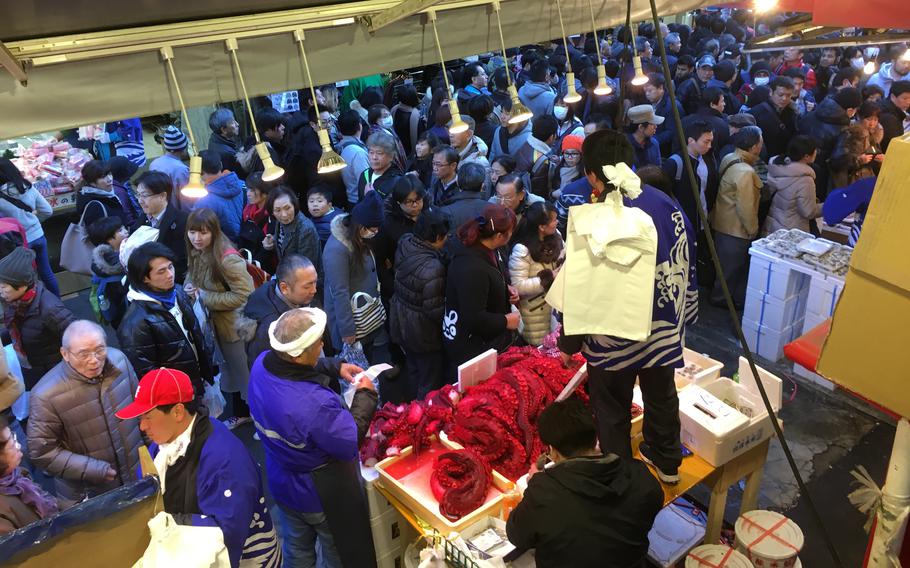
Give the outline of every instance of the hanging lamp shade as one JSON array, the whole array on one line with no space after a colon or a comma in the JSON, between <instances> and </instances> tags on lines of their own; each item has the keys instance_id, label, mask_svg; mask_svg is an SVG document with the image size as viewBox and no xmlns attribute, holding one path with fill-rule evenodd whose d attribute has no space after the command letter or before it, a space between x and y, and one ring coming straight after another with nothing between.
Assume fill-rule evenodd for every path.
<instances>
[{"instance_id":1,"label":"hanging lamp shade","mask_svg":"<svg viewBox=\"0 0 910 568\"><path fill-rule=\"evenodd\" d=\"M322 150L322 154L317 165L317 173L324 174L338 171L348 166L340 155L332 148L328 133L320 120L317 125L317 133ZM320 113L313 83L304 46L305 32L302 30L295 30L293 34L294 39L298 46L311 92L311 97L318 117Z\"/></svg>"},{"instance_id":2,"label":"hanging lamp shade","mask_svg":"<svg viewBox=\"0 0 910 568\"><path fill-rule=\"evenodd\" d=\"M322 155L317 166L317 172L323 174L338 171L348 166L340 155L334 151L331 145L328 131L321 127L318 129L318 135L322 151Z\"/></svg>"},{"instance_id":3,"label":"hanging lamp shade","mask_svg":"<svg viewBox=\"0 0 910 568\"><path fill-rule=\"evenodd\" d=\"M876 69L875 62L873 61L869 61L864 65L863 70L864 74L869 75L871 75L875 73Z\"/></svg>"},{"instance_id":4,"label":"hanging lamp shade","mask_svg":"<svg viewBox=\"0 0 910 568\"><path fill-rule=\"evenodd\" d=\"M611 94L613 91L612 87L607 83L606 78L605 66L601 63L597 68L598 83L593 92L596 95L603 96Z\"/></svg>"},{"instance_id":5,"label":"hanging lamp shade","mask_svg":"<svg viewBox=\"0 0 910 568\"><path fill-rule=\"evenodd\" d=\"M443 77L445 82L446 88L449 95L448 106L451 117L451 124L448 129L450 134L458 134L467 131L470 127L460 117L460 112L457 106L457 102L454 97L454 91L449 83L443 55L437 29L436 22L437 18L435 10L430 10L427 14L428 20L431 24L433 29Z\"/></svg>"},{"instance_id":6,"label":"hanging lamp shade","mask_svg":"<svg viewBox=\"0 0 910 568\"><path fill-rule=\"evenodd\" d=\"M448 129L450 134L460 134L470 129L469 125L462 120L459 109L458 109L456 100L454 98L450 98L448 102L448 106L452 119L451 124Z\"/></svg>"},{"instance_id":7,"label":"hanging lamp shade","mask_svg":"<svg viewBox=\"0 0 910 568\"><path fill-rule=\"evenodd\" d=\"M575 84L575 74L572 72L567 72L566 76L567 82L567 92L563 99L564 102L570 104L578 102L581 100L581 95L577 92Z\"/></svg>"},{"instance_id":8,"label":"hanging lamp shade","mask_svg":"<svg viewBox=\"0 0 910 568\"><path fill-rule=\"evenodd\" d=\"M198 199L207 195L208 192L203 183L201 177L202 160L200 156L195 155L190 158L189 171L189 180L187 184L180 189L181 195L189 199Z\"/></svg>"},{"instance_id":9,"label":"hanging lamp shade","mask_svg":"<svg viewBox=\"0 0 910 568\"><path fill-rule=\"evenodd\" d=\"M533 117L533 112L521 102L518 95L517 90L514 85L509 85L508 90L512 105L510 110L508 124L517 124L529 120Z\"/></svg>"},{"instance_id":10,"label":"hanging lamp shade","mask_svg":"<svg viewBox=\"0 0 910 568\"><path fill-rule=\"evenodd\" d=\"M649 80L647 76L643 73L642 66L641 57L637 55L633 57L633 63L635 74L630 84L637 86L641 86L647 84Z\"/></svg>"},{"instance_id":11,"label":"hanging lamp shade","mask_svg":"<svg viewBox=\"0 0 910 568\"><path fill-rule=\"evenodd\" d=\"M203 183L201 177L202 160L198 155L198 151L195 141L195 137L187 113L181 90L175 72L173 62L174 55L172 47L167 46L160 49L159 53L167 68L178 99L182 114L183 120L187 130L192 155L190 159L188 183L180 189L181 195L189 199L197 199L205 196L208 192Z\"/></svg>"},{"instance_id":12,"label":"hanging lamp shade","mask_svg":"<svg viewBox=\"0 0 910 568\"><path fill-rule=\"evenodd\" d=\"M264 169L262 175L262 180L268 182L276 180L283 176L284 170L276 165L272 159L269 150L264 142L260 142L254 145L258 156L262 162Z\"/></svg>"}]
</instances>

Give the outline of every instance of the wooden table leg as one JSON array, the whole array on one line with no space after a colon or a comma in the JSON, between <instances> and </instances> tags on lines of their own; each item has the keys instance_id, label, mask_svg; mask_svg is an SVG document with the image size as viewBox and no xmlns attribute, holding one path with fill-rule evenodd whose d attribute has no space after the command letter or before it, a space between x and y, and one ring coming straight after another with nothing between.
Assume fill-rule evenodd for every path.
<instances>
[{"instance_id":1,"label":"wooden table leg","mask_svg":"<svg viewBox=\"0 0 910 568\"><path fill-rule=\"evenodd\" d=\"M713 485L711 489L711 494L707 519L706 533L704 540L704 544L715 544L719 543L721 532L723 526L727 495L729 488L727 484L720 482Z\"/></svg>"},{"instance_id":2,"label":"wooden table leg","mask_svg":"<svg viewBox=\"0 0 910 568\"><path fill-rule=\"evenodd\" d=\"M746 512L757 509L760 485L762 480L763 468L758 468L745 477L745 486L740 509L740 515Z\"/></svg>"}]
</instances>

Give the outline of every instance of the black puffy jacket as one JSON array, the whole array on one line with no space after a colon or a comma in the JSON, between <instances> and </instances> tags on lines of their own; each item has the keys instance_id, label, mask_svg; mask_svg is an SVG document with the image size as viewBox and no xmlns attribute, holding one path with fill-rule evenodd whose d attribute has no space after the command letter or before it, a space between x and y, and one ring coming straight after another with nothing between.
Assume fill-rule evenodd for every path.
<instances>
[{"instance_id":1,"label":"black puffy jacket","mask_svg":"<svg viewBox=\"0 0 910 568\"><path fill-rule=\"evenodd\" d=\"M396 255L394 290L390 305L390 328L393 341L410 351L420 353L442 350L442 318L445 301L446 283L446 269L441 251L433 249L429 244L412 234L406 234L400 240Z\"/></svg>"},{"instance_id":2,"label":"black puffy jacket","mask_svg":"<svg viewBox=\"0 0 910 568\"><path fill-rule=\"evenodd\" d=\"M72 312L64 306L60 299L45 288L40 281L35 284L36 296L22 314L12 316L14 324L18 327L22 344L22 350L27 356L30 368L23 368L23 376L26 387L29 390L52 368L63 359L60 351L63 332L70 323L76 319ZM12 304L5 307L8 313L16 309Z\"/></svg>"},{"instance_id":3,"label":"black puffy jacket","mask_svg":"<svg viewBox=\"0 0 910 568\"><path fill-rule=\"evenodd\" d=\"M829 175L829 166L828 161L833 154L841 133L850 126L850 118L847 113L831 96L821 102L815 110L800 118L799 129L801 134L809 136L818 144L818 152L815 160L818 165L816 178L817 196L823 199L827 195Z\"/></svg>"},{"instance_id":4,"label":"black puffy jacket","mask_svg":"<svg viewBox=\"0 0 910 568\"><path fill-rule=\"evenodd\" d=\"M80 190L76 197L76 209L77 213L83 221L84 226L88 227L95 221L105 217L119 217L122 223L127 223L127 218L124 212L122 204L112 189L110 192L101 190L87 185Z\"/></svg>"},{"instance_id":5,"label":"black puffy jacket","mask_svg":"<svg viewBox=\"0 0 910 568\"><path fill-rule=\"evenodd\" d=\"M183 326L187 331L186 335L174 315L158 302L153 300L131 288L128 296L130 303L117 332L122 351L126 354L134 368L137 376L141 378L149 371L161 367L167 367L185 372L191 379L197 396L202 396L204 389L203 381L212 383L214 375L212 365L212 352L206 345L198 322L194 314L191 302L182 289L177 287L177 306L182 314Z\"/></svg>"}]
</instances>

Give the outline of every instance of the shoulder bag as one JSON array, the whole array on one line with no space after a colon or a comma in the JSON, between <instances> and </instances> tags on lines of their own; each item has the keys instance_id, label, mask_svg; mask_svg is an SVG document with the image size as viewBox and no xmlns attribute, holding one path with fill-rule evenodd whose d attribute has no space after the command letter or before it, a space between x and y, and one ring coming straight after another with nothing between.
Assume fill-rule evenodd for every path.
<instances>
[{"instance_id":1,"label":"shoulder bag","mask_svg":"<svg viewBox=\"0 0 910 568\"><path fill-rule=\"evenodd\" d=\"M374 297L364 292L356 292L351 299L351 309L355 325L355 334L358 339L362 339L378 329L385 323L386 317L386 313L381 301L380 294ZM371 250L370 255L374 263L374 268L378 271L375 259ZM379 284L377 278L377 289L379 289Z\"/></svg>"},{"instance_id":2,"label":"shoulder bag","mask_svg":"<svg viewBox=\"0 0 910 568\"><path fill-rule=\"evenodd\" d=\"M88 240L87 230L84 224L84 217L86 212L91 204L91 202L84 208L78 223L71 223L66 231L61 244L60 265L69 272L91 276L92 272L91 267L93 246ZM103 203L96 201L104 209L104 217L108 216L107 210Z\"/></svg>"}]
</instances>

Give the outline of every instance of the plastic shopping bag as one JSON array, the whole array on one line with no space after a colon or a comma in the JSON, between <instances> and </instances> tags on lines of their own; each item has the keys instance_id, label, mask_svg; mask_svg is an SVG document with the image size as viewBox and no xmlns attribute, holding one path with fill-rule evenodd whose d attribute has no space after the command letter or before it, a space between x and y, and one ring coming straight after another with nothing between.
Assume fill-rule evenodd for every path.
<instances>
[{"instance_id":1,"label":"plastic shopping bag","mask_svg":"<svg viewBox=\"0 0 910 568\"><path fill-rule=\"evenodd\" d=\"M209 415L213 418L219 417L224 411L226 401L220 388L220 373L214 377L214 383L211 385L205 382L204 387L203 403L209 411Z\"/></svg>"},{"instance_id":2,"label":"plastic shopping bag","mask_svg":"<svg viewBox=\"0 0 910 568\"><path fill-rule=\"evenodd\" d=\"M364 353L361 343L357 341L352 344L344 343L341 351L340 358L350 364L356 365L364 369L369 368L369 363Z\"/></svg>"},{"instance_id":3,"label":"plastic shopping bag","mask_svg":"<svg viewBox=\"0 0 910 568\"><path fill-rule=\"evenodd\" d=\"M217 527L179 525L171 515L165 512L160 512L147 523L151 533L151 541L142 558L134 564L132 568L170 568L176 566L183 568L230 568L231 564L228 552L225 546L222 531Z\"/></svg>"},{"instance_id":4,"label":"plastic shopping bag","mask_svg":"<svg viewBox=\"0 0 910 568\"><path fill-rule=\"evenodd\" d=\"M29 392L25 388L22 371L18 356L13 345L11 344L3 346L9 373L22 385L24 393L13 403L11 409L17 420L22 421L28 418L29 414Z\"/></svg>"}]
</instances>

